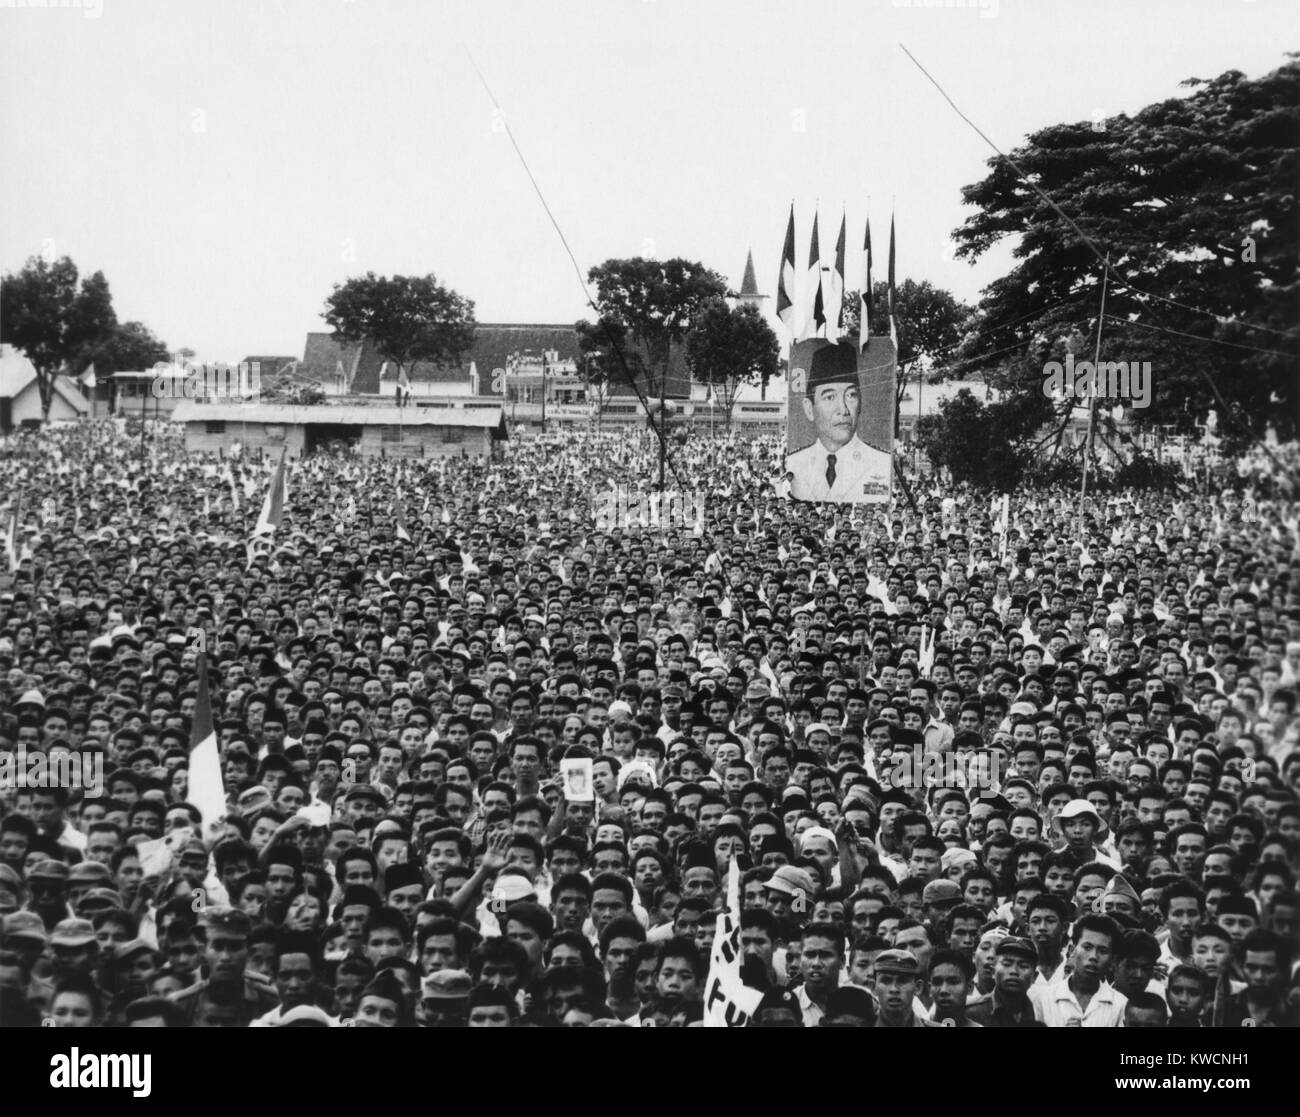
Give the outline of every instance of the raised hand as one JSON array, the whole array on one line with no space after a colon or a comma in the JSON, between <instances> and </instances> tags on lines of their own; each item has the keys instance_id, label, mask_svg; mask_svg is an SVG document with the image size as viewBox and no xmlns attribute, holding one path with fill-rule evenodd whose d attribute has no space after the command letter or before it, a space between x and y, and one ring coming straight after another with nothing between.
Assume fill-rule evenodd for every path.
<instances>
[{"instance_id":1,"label":"raised hand","mask_svg":"<svg viewBox=\"0 0 1300 1117\"><path fill-rule=\"evenodd\" d=\"M488 840L482 863L483 867L493 871L499 871L507 864L507 852L512 836L510 831L503 830L492 835Z\"/></svg>"}]
</instances>

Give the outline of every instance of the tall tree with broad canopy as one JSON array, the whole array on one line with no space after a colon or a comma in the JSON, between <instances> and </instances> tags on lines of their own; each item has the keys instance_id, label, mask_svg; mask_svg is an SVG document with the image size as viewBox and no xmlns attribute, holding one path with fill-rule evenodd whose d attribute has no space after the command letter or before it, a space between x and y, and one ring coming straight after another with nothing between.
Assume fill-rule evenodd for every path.
<instances>
[{"instance_id":1,"label":"tall tree with broad canopy","mask_svg":"<svg viewBox=\"0 0 1300 1117\"><path fill-rule=\"evenodd\" d=\"M895 311L899 351L897 360L899 372L896 385L896 417L907 384L913 376L918 380L925 368L933 375L940 374L962 340L973 309L945 289L936 287L928 281L916 281L908 278L895 285ZM871 324L871 335L888 335L890 331L888 315L888 282L883 280L873 283L873 314ZM845 336L856 337L859 331L860 307L859 290L846 292L843 302Z\"/></svg>"},{"instance_id":2,"label":"tall tree with broad canopy","mask_svg":"<svg viewBox=\"0 0 1300 1117\"><path fill-rule=\"evenodd\" d=\"M434 275L380 277L370 272L337 285L327 300L323 317L338 339L355 345L369 339L383 358L393 363L399 376L404 370L409 375L416 362L426 362L442 368L457 363L473 344L476 324L473 302L439 283Z\"/></svg>"},{"instance_id":3,"label":"tall tree with broad canopy","mask_svg":"<svg viewBox=\"0 0 1300 1117\"><path fill-rule=\"evenodd\" d=\"M648 375L661 399L665 393L671 346L682 343L702 310L728 293L726 282L720 275L700 263L678 258L662 261L637 257L626 259L610 259L590 269L588 278L597 290L597 309L603 320L619 324L634 344L642 349Z\"/></svg>"},{"instance_id":4,"label":"tall tree with broad canopy","mask_svg":"<svg viewBox=\"0 0 1300 1117\"><path fill-rule=\"evenodd\" d=\"M578 372L588 387L588 393L595 400L598 426L601 420L606 403L616 387L632 388L634 384L645 381L647 375L641 351L630 344L627 328L622 322L603 315L595 324L581 319L574 324L580 356Z\"/></svg>"},{"instance_id":5,"label":"tall tree with broad canopy","mask_svg":"<svg viewBox=\"0 0 1300 1117\"><path fill-rule=\"evenodd\" d=\"M1150 105L1135 115L1055 125L1032 134L1009 158L1093 241L1110 263L1101 345L1102 361L1151 361L1154 395L1150 406L1130 412L1136 424L1157 424L1188 432L1214 409L1229 449L1253 440L1272 422L1283 439L1296 436L1300 385L1300 206L1295 185L1300 175L1300 62L1291 54L1288 64L1255 80L1233 70L1211 80L1187 79L1188 94ZM1092 360L1100 310L1103 264L1077 231L1000 156L989 160L989 176L963 190L964 201L977 209L954 234L960 256L974 260L1006 238L1014 238L1016 267L987 288L953 371L989 367L989 355L999 355L991 382L1006 390L1042 393L1044 361L1062 359L1072 339L1087 339L1075 360ZM1108 426L1111 402L1098 408L1099 425Z\"/></svg>"},{"instance_id":6,"label":"tall tree with broad canopy","mask_svg":"<svg viewBox=\"0 0 1300 1117\"><path fill-rule=\"evenodd\" d=\"M149 370L159 363L168 363L171 354L165 343L140 322L131 321L118 325L105 337L83 350L80 356L83 366L93 363L97 378L101 379L116 372Z\"/></svg>"},{"instance_id":7,"label":"tall tree with broad canopy","mask_svg":"<svg viewBox=\"0 0 1300 1117\"><path fill-rule=\"evenodd\" d=\"M729 306L725 301L718 300L703 309L686 339L688 361L695 379L711 386L726 412L726 427L730 429L736 396L741 385L765 385L778 371L779 343L775 333L754 305Z\"/></svg>"},{"instance_id":8,"label":"tall tree with broad canopy","mask_svg":"<svg viewBox=\"0 0 1300 1117\"><path fill-rule=\"evenodd\" d=\"M27 356L35 371L43 421L48 419L57 376L66 371L76 374L90 362L86 353L112 336L118 327L108 283L101 271L79 281L78 268L68 256L52 261L39 257L29 258L20 272L5 275L0 281L0 342L14 346Z\"/></svg>"}]
</instances>

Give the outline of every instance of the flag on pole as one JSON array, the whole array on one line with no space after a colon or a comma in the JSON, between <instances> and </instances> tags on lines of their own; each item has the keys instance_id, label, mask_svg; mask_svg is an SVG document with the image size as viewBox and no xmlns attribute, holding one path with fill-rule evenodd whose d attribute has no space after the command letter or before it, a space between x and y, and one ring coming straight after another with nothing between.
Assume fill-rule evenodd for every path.
<instances>
[{"instance_id":1,"label":"flag on pole","mask_svg":"<svg viewBox=\"0 0 1300 1117\"><path fill-rule=\"evenodd\" d=\"M804 293L804 300L807 306L801 332L801 340L819 335L825 325L825 316L822 289L818 226L818 215L815 214L806 276L807 289Z\"/></svg>"},{"instance_id":2,"label":"flag on pole","mask_svg":"<svg viewBox=\"0 0 1300 1117\"><path fill-rule=\"evenodd\" d=\"M404 366L399 369L397 384L397 391L399 406L404 405L411 395L411 382L406 368Z\"/></svg>"},{"instance_id":3,"label":"flag on pole","mask_svg":"<svg viewBox=\"0 0 1300 1117\"><path fill-rule=\"evenodd\" d=\"M894 218L891 213L891 223L888 256L888 312L890 328L890 336L897 351L897 335L895 311L895 235Z\"/></svg>"},{"instance_id":4,"label":"flag on pole","mask_svg":"<svg viewBox=\"0 0 1300 1117\"><path fill-rule=\"evenodd\" d=\"M869 215L866 222L863 255L863 281L860 293L860 315L859 348L860 352L866 348L869 340L872 297L872 253Z\"/></svg>"},{"instance_id":5,"label":"flag on pole","mask_svg":"<svg viewBox=\"0 0 1300 1117\"><path fill-rule=\"evenodd\" d=\"M718 914L704 997L704 1027L745 1027L756 1011L763 995L761 991L744 984L741 976L742 948L740 938L740 871L733 853L727 877L727 906Z\"/></svg>"},{"instance_id":6,"label":"flag on pole","mask_svg":"<svg viewBox=\"0 0 1300 1117\"><path fill-rule=\"evenodd\" d=\"M796 310L794 299L795 287L795 242L794 209L792 202L778 276L778 287L776 299L776 314L787 330L791 339L795 337L796 324L795 320Z\"/></svg>"},{"instance_id":7,"label":"flag on pole","mask_svg":"<svg viewBox=\"0 0 1300 1117\"><path fill-rule=\"evenodd\" d=\"M187 799L201 812L203 824L203 837L209 841L213 835L213 828L227 813L226 791L222 774L208 682L206 655L200 652L197 665L198 681L198 692L191 731Z\"/></svg>"},{"instance_id":8,"label":"flag on pole","mask_svg":"<svg viewBox=\"0 0 1300 1117\"><path fill-rule=\"evenodd\" d=\"M412 539L406 524L402 499L399 494L394 503L395 536L399 539L409 543Z\"/></svg>"},{"instance_id":9,"label":"flag on pole","mask_svg":"<svg viewBox=\"0 0 1300 1117\"><path fill-rule=\"evenodd\" d=\"M470 394L476 396L480 394L480 378L475 361L471 361L469 372L470 386Z\"/></svg>"},{"instance_id":10,"label":"flag on pole","mask_svg":"<svg viewBox=\"0 0 1300 1117\"><path fill-rule=\"evenodd\" d=\"M336 375L337 385L340 392L346 392L347 388L347 378L345 368L341 358L337 360L336 369Z\"/></svg>"},{"instance_id":11,"label":"flag on pole","mask_svg":"<svg viewBox=\"0 0 1300 1117\"><path fill-rule=\"evenodd\" d=\"M841 226L837 237L833 269L828 273L829 287L827 298L829 306L827 315L829 324L827 332L828 337L833 335L833 340L838 340L843 327L843 298L845 282L846 216L842 214Z\"/></svg>"},{"instance_id":12,"label":"flag on pole","mask_svg":"<svg viewBox=\"0 0 1300 1117\"><path fill-rule=\"evenodd\" d=\"M285 450L282 454L266 496L257 522L253 530L253 536L273 535L282 522L287 492Z\"/></svg>"},{"instance_id":13,"label":"flag on pole","mask_svg":"<svg viewBox=\"0 0 1300 1117\"><path fill-rule=\"evenodd\" d=\"M15 570L18 564L17 539L21 508L21 493L15 493L15 501L5 533L5 552L10 570Z\"/></svg>"}]
</instances>

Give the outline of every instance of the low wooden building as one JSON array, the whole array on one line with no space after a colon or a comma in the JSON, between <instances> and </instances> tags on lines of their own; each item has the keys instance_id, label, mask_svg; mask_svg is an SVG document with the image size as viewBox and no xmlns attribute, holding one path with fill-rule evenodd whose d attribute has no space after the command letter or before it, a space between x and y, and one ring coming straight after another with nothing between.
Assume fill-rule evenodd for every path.
<instances>
[{"instance_id":1,"label":"low wooden building","mask_svg":"<svg viewBox=\"0 0 1300 1117\"><path fill-rule=\"evenodd\" d=\"M508 436L500 402L467 398L436 400L420 399L405 407L355 402L301 406L275 403L241 404L181 400L171 418L185 427L185 449L194 452L226 452L237 442L247 451L260 450L277 455L285 447L292 458L332 449L350 449L361 454L410 457L491 456Z\"/></svg>"}]
</instances>

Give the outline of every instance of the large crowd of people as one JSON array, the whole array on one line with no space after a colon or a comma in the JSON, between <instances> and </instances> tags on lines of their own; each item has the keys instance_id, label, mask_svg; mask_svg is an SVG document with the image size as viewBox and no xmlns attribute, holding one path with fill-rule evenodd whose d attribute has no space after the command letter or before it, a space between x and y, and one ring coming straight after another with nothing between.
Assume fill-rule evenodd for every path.
<instances>
[{"instance_id":1,"label":"large crowd of people","mask_svg":"<svg viewBox=\"0 0 1300 1117\"><path fill-rule=\"evenodd\" d=\"M690 499L655 508L656 447L645 434L512 438L494 458L363 457L341 451L290 460L284 520L265 543L250 538L278 456L234 445L222 456L188 453L166 423L129 438L119 419L13 435L0 457L10 571L0 601L0 1017L5 1027L700 1026L720 909L737 896L742 981L757 993L746 1023L756 1027L1292 1027L1300 1018L1300 718L1300 555L1295 506L1253 461L1246 491L1192 481L1179 493L1022 491L1003 499L921 479L884 506L819 505L788 499L780 438L703 437L675 445L667 481ZM204 818L188 786L203 673L227 800L223 818ZM95 787L29 779L37 755L45 772L101 773Z\"/></svg>"}]
</instances>

